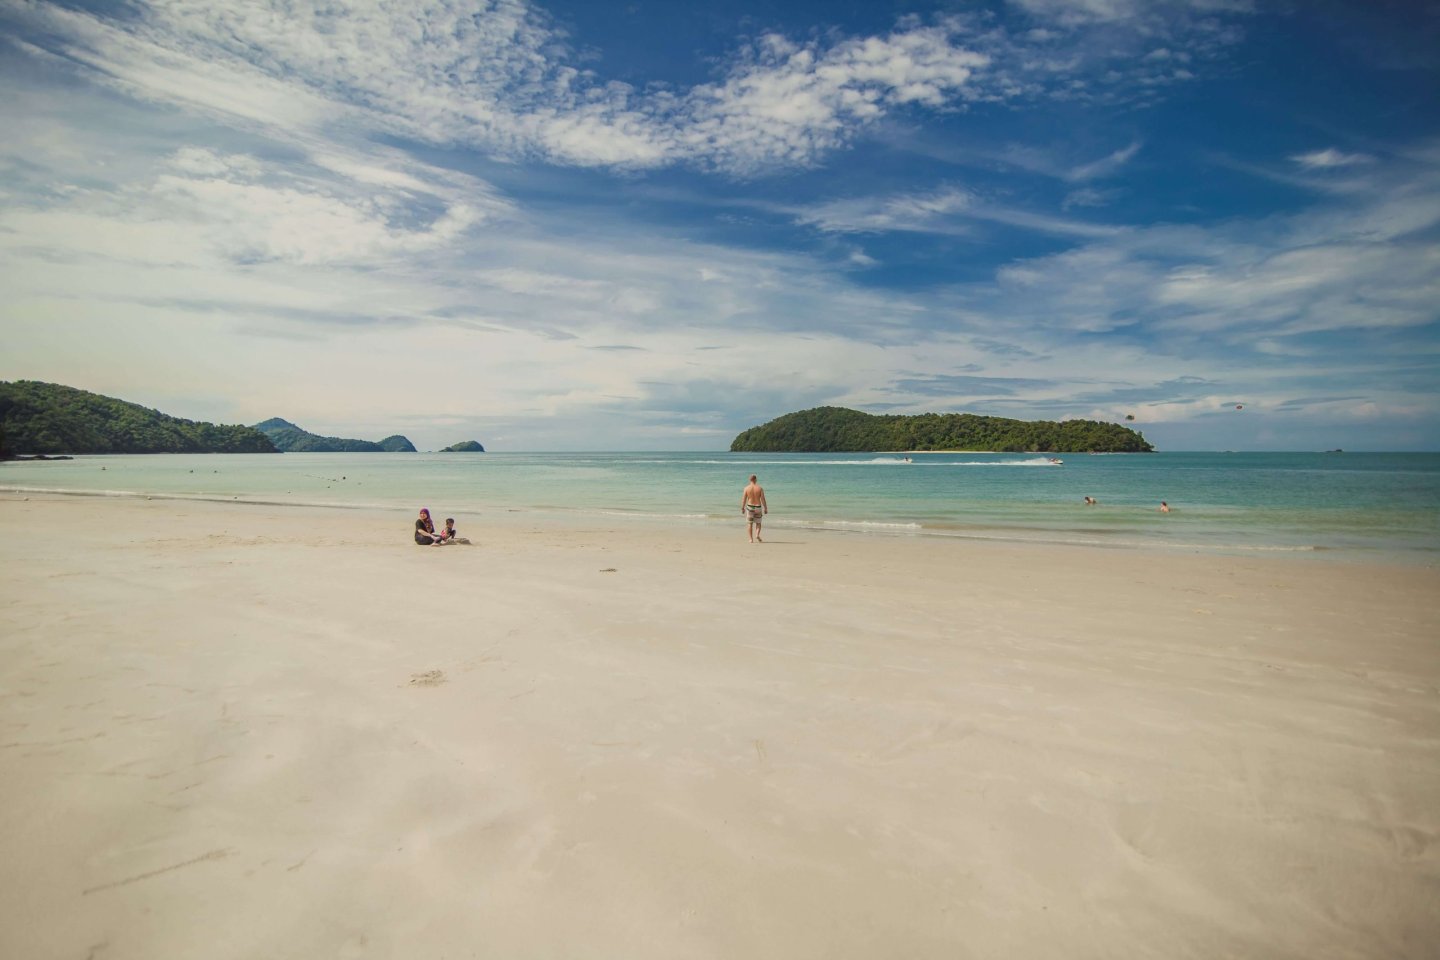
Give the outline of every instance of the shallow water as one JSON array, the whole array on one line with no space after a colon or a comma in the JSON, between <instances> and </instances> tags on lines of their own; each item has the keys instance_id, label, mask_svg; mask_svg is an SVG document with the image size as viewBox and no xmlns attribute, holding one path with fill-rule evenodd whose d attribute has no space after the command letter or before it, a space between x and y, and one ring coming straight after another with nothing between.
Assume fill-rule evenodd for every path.
<instances>
[{"instance_id":1,"label":"shallow water","mask_svg":"<svg viewBox=\"0 0 1440 960\"><path fill-rule=\"evenodd\" d=\"M858 535L943 536L1246 553L1342 552L1346 557L1433 563L1440 558L1440 454L1164 453L1141 455L1062 455L1062 465L1028 454L916 454L908 464L899 455L673 453L293 454L276 455L128 455L0 464L0 488L15 492L60 491L122 496L142 495L395 509L408 515L424 504L438 517L455 516L462 530L484 523L484 514L505 509L572 515L620 515L676 522L740 523L739 496L748 474L757 473L769 496L771 529L802 527L851 531ZM1160 500L1169 501L1172 513L1158 513ZM1100 503L1084 506L1087 494Z\"/></svg>"}]
</instances>

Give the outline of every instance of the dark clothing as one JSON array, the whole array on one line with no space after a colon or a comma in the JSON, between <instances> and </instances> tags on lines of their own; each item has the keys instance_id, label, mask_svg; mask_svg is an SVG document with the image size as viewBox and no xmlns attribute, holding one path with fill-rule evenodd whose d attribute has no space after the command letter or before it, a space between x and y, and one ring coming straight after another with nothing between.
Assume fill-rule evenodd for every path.
<instances>
[{"instance_id":1,"label":"dark clothing","mask_svg":"<svg viewBox=\"0 0 1440 960\"><path fill-rule=\"evenodd\" d=\"M435 541L433 522L423 519L417 519L415 525L415 542L419 545L430 545Z\"/></svg>"}]
</instances>

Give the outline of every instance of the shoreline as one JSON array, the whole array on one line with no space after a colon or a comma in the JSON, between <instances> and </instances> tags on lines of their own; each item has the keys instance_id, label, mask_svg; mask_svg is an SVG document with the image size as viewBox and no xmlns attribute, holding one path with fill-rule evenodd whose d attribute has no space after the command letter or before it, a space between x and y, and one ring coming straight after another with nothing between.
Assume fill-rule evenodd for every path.
<instances>
[{"instance_id":1,"label":"shoreline","mask_svg":"<svg viewBox=\"0 0 1440 960\"><path fill-rule=\"evenodd\" d=\"M1196 555L1217 558L1273 557L1290 560L1371 567L1440 568L1440 553L1420 548L1335 546L1310 543L1208 543L1143 539L1133 530L1096 532L1073 526L973 523L835 519L786 517L771 519L771 528L876 540L929 541L1023 546L1038 548L1135 552L1166 556ZM138 491L65 489L0 485L0 502L74 498L100 501L133 502L154 501L261 508L387 514L403 512L393 505L375 502L263 499L252 497ZM506 513L562 526L582 527L624 520L658 527L725 529L731 525L730 513L651 513L638 510L592 507L521 506L504 509ZM1126 504L1128 516L1150 515L1149 508ZM470 517L495 516L489 510L477 513L459 509Z\"/></svg>"}]
</instances>

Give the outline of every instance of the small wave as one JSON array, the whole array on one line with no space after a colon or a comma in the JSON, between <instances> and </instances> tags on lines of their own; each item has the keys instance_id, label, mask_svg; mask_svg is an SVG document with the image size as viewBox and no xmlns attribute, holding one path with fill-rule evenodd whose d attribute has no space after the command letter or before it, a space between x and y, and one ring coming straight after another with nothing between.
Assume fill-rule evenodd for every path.
<instances>
[{"instance_id":1,"label":"small wave","mask_svg":"<svg viewBox=\"0 0 1440 960\"><path fill-rule=\"evenodd\" d=\"M1046 457L1017 460L955 461L936 460L923 458L910 460L899 459L894 457L881 457L869 459L824 460L791 460L768 462L764 464L767 468L785 466L907 466L934 468L969 467L1051 467L1062 465Z\"/></svg>"},{"instance_id":2,"label":"small wave","mask_svg":"<svg viewBox=\"0 0 1440 960\"><path fill-rule=\"evenodd\" d=\"M0 492L77 497L217 503L257 506L294 507L312 507L333 509L378 510L388 511L398 509L396 504L360 501L327 501L296 499L263 499L249 496L206 494L192 494L173 492L142 492L123 490L84 490L61 488L18 487L0 486Z\"/></svg>"},{"instance_id":3,"label":"small wave","mask_svg":"<svg viewBox=\"0 0 1440 960\"><path fill-rule=\"evenodd\" d=\"M0 492L11 493L50 495L83 496L119 498L143 497L154 495L125 490L82 490L54 487L14 486L0 486Z\"/></svg>"},{"instance_id":4,"label":"small wave","mask_svg":"<svg viewBox=\"0 0 1440 960\"><path fill-rule=\"evenodd\" d=\"M882 531L917 531L925 529L922 524L910 522L851 521L841 520L775 520L766 518L771 525L811 529L857 530Z\"/></svg>"},{"instance_id":5,"label":"small wave","mask_svg":"<svg viewBox=\"0 0 1440 960\"><path fill-rule=\"evenodd\" d=\"M1048 458L1031 458L1023 460L988 461L971 461L949 462L934 464L929 464L934 466L957 467L977 466L982 467L1046 467L1059 466L1060 464Z\"/></svg>"},{"instance_id":6,"label":"small wave","mask_svg":"<svg viewBox=\"0 0 1440 960\"><path fill-rule=\"evenodd\" d=\"M590 511L583 508L575 508L574 512L591 513L602 516L608 516L628 518L698 520L710 519L711 515L702 513L659 513L635 510L602 509Z\"/></svg>"},{"instance_id":7,"label":"small wave","mask_svg":"<svg viewBox=\"0 0 1440 960\"><path fill-rule=\"evenodd\" d=\"M942 528L927 526L924 531L927 536L1029 544L1116 548L1120 549L1181 550L1209 553L1305 553L1325 551L1333 548L1316 545L1294 545L1178 542L1159 539L1134 539L1115 537L1066 536L1056 531L1030 530L1007 532L984 532L959 528Z\"/></svg>"},{"instance_id":8,"label":"small wave","mask_svg":"<svg viewBox=\"0 0 1440 960\"><path fill-rule=\"evenodd\" d=\"M788 466L911 466L916 464L895 457L878 457L866 459L853 459L839 460L835 459L819 460L791 460L766 462L765 467Z\"/></svg>"}]
</instances>

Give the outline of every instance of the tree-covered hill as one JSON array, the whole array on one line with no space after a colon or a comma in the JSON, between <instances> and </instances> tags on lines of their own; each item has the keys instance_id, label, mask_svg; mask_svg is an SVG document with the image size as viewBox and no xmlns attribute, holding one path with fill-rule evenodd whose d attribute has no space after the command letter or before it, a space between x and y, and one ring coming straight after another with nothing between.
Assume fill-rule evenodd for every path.
<instances>
[{"instance_id":1,"label":"tree-covered hill","mask_svg":"<svg viewBox=\"0 0 1440 960\"><path fill-rule=\"evenodd\" d=\"M969 414L875 415L840 407L820 407L785 415L739 434L729 448L736 452L837 452L949 450L1016 452L1150 452L1154 449L1138 432L1116 424L1089 420L1047 421L1026 421Z\"/></svg>"},{"instance_id":2,"label":"tree-covered hill","mask_svg":"<svg viewBox=\"0 0 1440 960\"><path fill-rule=\"evenodd\" d=\"M219 425L176 418L139 405L63 385L24 380L0 383L0 450L4 455L150 453L274 453L276 448L264 434L244 425Z\"/></svg>"},{"instance_id":3,"label":"tree-covered hill","mask_svg":"<svg viewBox=\"0 0 1440 960\"><path fill-rule=\"evenodd\" d=\"M409 439L402 435L391 435L379 441L378 445L383 451L390 452L417 452L417 450Z\"/></svg>"},{"instance_id":4,"label":"tree-covered hill","mask_svg":"<svg viewBox=\"0 0 1440 960\"><path fill-rule=\"evenodd\" d=\"M406 437L398 435L390 436L377 443L363 440L320 436L306 431L294 424L281 418L273 418L255 425L255 429L269 437L277 449L286 452L416 452L416 448Z\"/></svg>"},{"instance_id":5,"label":"tree-covered hill","mask_svg":"<svg viewBox=\"0 0 1440 960\"><path fill-rule=\"evenodd\" d=\"M463 441L444 448L438 452L485 452L484 447L477 441L469 440L471 441Z\"/></svg>"}]
</instances>

